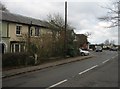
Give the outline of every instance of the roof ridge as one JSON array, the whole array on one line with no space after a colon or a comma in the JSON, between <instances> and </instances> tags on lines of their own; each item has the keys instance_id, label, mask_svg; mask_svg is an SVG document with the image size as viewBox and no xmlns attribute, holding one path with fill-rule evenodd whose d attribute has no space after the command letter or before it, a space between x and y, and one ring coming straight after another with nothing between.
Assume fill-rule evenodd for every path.
<instances>
[{"instance_id":1,"label":"roof ridge","mask_svg":"<svg viewBox=\"0 0 120 89\"><path fill-rule=\"evenodd\" d=\"M16 13L18 14L10 12L2 11L4 13L10 14L23 17L29 18L41 21L43 20L41 20L33 17L29 17L21 14Z\"/></svg>"},{"instance_id":2,"label":"roof ridge","mask_svg":"<svg viewBox=\"0 0 120 89\"><path fill-rule=\"evenodd\" d=\"M34 18L26 16L24 16L22 15L9 12L6 12L2 11L3 17L2 15L2 20L7 21L15 22L18 23L31 24L31 20L33 25L41 26L48 27L47 24L46 25L44 19L43 21L39 19Z\"/></svg>"}]
</instances>

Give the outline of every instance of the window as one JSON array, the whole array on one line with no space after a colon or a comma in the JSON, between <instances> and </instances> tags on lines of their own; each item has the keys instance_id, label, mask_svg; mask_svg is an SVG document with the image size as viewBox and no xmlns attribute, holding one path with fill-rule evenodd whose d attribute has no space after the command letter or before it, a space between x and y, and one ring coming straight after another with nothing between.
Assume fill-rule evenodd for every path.
<instances>
[{"instance_id":1,"label":"window","mask_svg":"<svg viewBox=\"0 0 120 89\"><path fill-rule=\"evenodd\" d=\"M11 52L14 52L14 44L11 44Z\"/></svg>"},{"instance_id":2,"label":"window","mask_svg":"<svg viewBox=\"0 0 120 89\"><path fill-rule=\"evenodd\" d=\"M33 36L33 29L30 29L30 36Z\"/></svg>"},{"instance_id":3,"label":"window","mask_svg":"<svg viewBox=\"0 0 120 89\"><path fill-rule=\"evenodd\" d=\"M4 54L6 49L6 45L4 43L0 43L0 53L3 53Z\"/></svg>"},{"instance_id":4,"label":"window","mask_svg":"<svg viewBox=\"0 0 120 89\"><path fill-rule=\"evenodd\" d=\"M25 48L23 47L25 47L23 43L12 43L11 46L11 52L15 52L13 53L18 52L24 52L25 50Z\"/></svg>"},{"instance_id":5,"label":"window","mask_svg":"<svg viewBox=\"0 0 120 89\"><path fill-rule=\"evenodd\" d=\"M21 35L21 32L22 26L18 25L16 27L16 35Z\"/></svg>"},{"instance_id":6,"label":"window","mask_svg":"<svg viewBox=\"0 0 120 89\"><path fill-rule=\"evenodd\" d=\"M35 36L39 36L39 27L35 27Z\"/></svg>"},{"instance_id":7,"label":"window","mask_svg":"<svg viewBox=\"0 0 120 89\"><path fill-rule=\"evenodd\" d=\"M19 52L19 44L15 44L15 52Z\"/></svg>"}]
</instances>

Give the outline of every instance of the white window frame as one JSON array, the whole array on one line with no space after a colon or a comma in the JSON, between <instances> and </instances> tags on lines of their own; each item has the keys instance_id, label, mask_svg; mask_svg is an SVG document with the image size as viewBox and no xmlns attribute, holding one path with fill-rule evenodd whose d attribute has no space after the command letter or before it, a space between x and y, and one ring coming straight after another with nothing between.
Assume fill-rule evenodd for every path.
<instances>
[{"instance_id":1,"label":"white window frame","mask_svg":"<svg viewBox=\"0 0 120 89\"><path fill-rule=\"evenodd\" d=\"M20 44L16 43L14 45L14 52L16 52L16 45L18 45L18 52L20 52Z\"/></svg>"},{"instance_id":2,"label":"white window frame","mask_svg":"<svg viewBox=\"0 0 120 89\"><path fill-rule=\"evenodd\" d=\"M15 51L16 49L15 45L19 45L19 52L21 52L21 44L17 43L13 43L13 47L12 49L12 44L11 46L11 51L12 53L16 53L16 51ZM13 52L12 50L13 49Z\"/></svg>"},{"instance_id":3,"label":"white window frame","mask_svg":"<svg viewBox=\"0 0 120 89\"><path fill-rule=\"evenodd\" d=\"M40 28L39 27L35 27L35 35L36 37L40 35ZM39 34L37 35L37 34ZM38 32L38 33L37 32Z\"/></svg>"},{"instance_id":4,"label":"white window frame","mask_svg":"<svg viewBox=\"0 0 120 89\"><path fill-rule=\"evenodd\" d=\"M34 29L32 27L30 30L30 35L32 38L33 34ZM31 32L32 30L32 34Z\"/></svg>"},{"instance_id":5,"label":"white window frame","mask_svg":"<svg viewBox=\"0 0 120 89\"><path fill-rule=\"evenodd\" d=\"M22 25L18 24L16 24L16 31L15 29L16 32L15 32L17 36L21 35L22 29ZM17 34L17 28L19 25L20 29L20 34Z\"/></svg>"}]
</instances>

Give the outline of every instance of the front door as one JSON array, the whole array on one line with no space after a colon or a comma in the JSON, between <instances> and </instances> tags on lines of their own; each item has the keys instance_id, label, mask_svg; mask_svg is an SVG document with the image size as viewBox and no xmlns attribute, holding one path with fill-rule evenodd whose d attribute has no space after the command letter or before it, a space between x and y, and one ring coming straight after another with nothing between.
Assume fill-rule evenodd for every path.
<instances>
[{"instance_id":1,"label":"front door","mask_svg":"<svg viewBox=\"0 0 120 89\"><path fill-rule=\"evenodd\" d=\"M0 43L0 53L4 54L5 50L5 44L4 43Z\"/></svg>"}]
</instances>

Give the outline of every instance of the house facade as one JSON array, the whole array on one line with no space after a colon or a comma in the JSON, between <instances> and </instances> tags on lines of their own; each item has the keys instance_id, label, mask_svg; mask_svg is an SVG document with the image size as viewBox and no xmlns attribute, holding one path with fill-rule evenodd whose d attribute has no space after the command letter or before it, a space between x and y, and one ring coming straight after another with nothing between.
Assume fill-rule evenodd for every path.
<instances>
[{"instance_id":1,"label":"house facade","mask_svg":"<svg viewBox=\"0 0 120 89\"><path fill-rule=\"evenodd\" d=\"M10 13L8 12L2 12L2 17L1 21L2 21L0 24L0 35L1 39L0 41L0 45L2 49L2 53L13 52L13 53L17 52L21 52L25 51L25 41L21 38L23 38L23 35L30 36L31 38L33 37L37 37L43 34L50 33L50 34L52 33L48 26L49 25L45 22L37 19L32 18L19 15Z\"/></svg>"},{"instance_id":2,"label":"house facade","mask_svg":"<svg viewBox=\"0 0 120 89\"><path fill-rule=\"evenodd\" d=\"M87 39L87 36L83 34L76 34L75 39L76 39L78 48L87 49L89 49L89 43Z\"/></svg>"}]
</instances>

